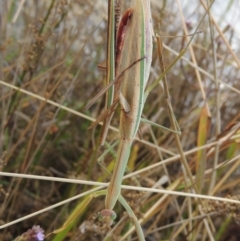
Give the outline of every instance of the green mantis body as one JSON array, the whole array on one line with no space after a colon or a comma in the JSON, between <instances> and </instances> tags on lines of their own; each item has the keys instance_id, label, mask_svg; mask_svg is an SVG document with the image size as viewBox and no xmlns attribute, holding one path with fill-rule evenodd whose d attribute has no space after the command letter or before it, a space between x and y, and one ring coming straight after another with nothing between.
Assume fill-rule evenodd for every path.
<instances>
[{"instance_id":1,"label":"green mantis body","mask_svg":"<svg viewBox=\"0 0 240 241\"><path fill-rule=\"evenodd\" d=\"M131 10L131 15L127 24L124 43L122 47L121 58L119 61L118 72L125 70L132 63L137 60L146 57L126 71L119 81L120 88L120 102L123 107L120 117L120 125L119 129L120 137L116 161L110 183L107 192L105 203L106 209L111 210L113 209L120 194L122 180L126 167L130 153L132 143L137 133L140 122L145 99L144 92L147 82L149 76L152 56L152 29L151 22L150 1L142 0L132 1ZM105 211L101 213L104 216ZM125 106L127 102L128 107Z\"/></svg>"}]
</instances>

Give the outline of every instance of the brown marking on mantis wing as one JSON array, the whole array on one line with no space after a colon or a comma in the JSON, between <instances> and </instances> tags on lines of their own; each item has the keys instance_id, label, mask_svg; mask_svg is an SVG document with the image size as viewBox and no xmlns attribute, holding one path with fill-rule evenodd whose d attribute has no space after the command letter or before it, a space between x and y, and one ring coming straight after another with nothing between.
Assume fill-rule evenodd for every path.
<instances>
[{"instance_id":1,"label":"brown marking on mantis wing","mask_svg":"<svg viewBox=\"0 0 240 241\"><path fill-rule=\"evenodd\" d=\"M116 64L115 62L116 75L118 75L118 64L121 58L121 53L124 42L124 38L125 36L126 30L128 23L132 16L133 10L134 9L130 8L126 10L126 11L122 17L119 26L117 34L116 43Z\"/></svg>"}]
</instances>

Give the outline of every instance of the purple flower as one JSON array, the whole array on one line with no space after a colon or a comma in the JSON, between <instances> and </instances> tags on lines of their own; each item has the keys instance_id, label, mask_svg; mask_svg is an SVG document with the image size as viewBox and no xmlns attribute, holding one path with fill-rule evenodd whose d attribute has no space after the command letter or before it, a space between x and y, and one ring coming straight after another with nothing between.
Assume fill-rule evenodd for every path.
<instances>
[{"instance_id":1,"label":"purple flower","mask_svg":"<svg viewBox=\"0 0 240 241\"><path fill-rule=\"evenodd\" d=\"M33 229L30 229L26 232L21 235L22 236L17 237L14 241L44 241L44 233L43 229L39 226L36 226L36 225L31 228Z\"/></svg>"},{"instance_id":2,"label":"purple flower","mask_svg":"<svg viewBox=\"0 0 240 241\"><path fill-rule=\"evenodd\" d=\"M44 239L44 233L43 229L39 226L33 226L32 230L34 230L36 237L37 241L43 241Z\"/></svg>"}]
</instances>

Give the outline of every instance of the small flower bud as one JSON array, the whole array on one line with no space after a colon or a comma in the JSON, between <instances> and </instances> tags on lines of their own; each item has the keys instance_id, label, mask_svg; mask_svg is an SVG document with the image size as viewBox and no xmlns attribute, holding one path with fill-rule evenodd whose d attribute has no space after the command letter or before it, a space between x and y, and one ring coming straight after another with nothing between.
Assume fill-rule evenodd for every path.
<instances>
[{"instance_id":1,"label":"small flower bud","mask_svg":"<svg viewBox=\"0 0 240 241\"><path fill-rule=\"evenodd\" d=\"M35 226L37 225L34 226L26 232L22 234L23 235L17 237L14 241L44 241L44 233L43 229L39 226Z\"/></svg>"}]
</instances>

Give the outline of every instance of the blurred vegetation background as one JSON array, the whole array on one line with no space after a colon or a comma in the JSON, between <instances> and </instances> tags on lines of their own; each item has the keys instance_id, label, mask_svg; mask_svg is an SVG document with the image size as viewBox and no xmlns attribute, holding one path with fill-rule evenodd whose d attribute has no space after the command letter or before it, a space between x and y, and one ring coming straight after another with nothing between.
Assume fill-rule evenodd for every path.
<instances>
[{"instance_id":1,"label":"blurred vegetation background","mask_svg":"<svg viewBox=\"0 0 240 241\"><path fill-rule=\"evenodd\" d=\"M82 114L96 118L104 108L104 98L100 99L90 110L84 111L85 104L102 89L105 76L105 71L96 67L106 61L107 1L59 0L25 1L1 0L0 7L0 80L63 105ZM239 5L239 1L228 1L223 7L220 0L213 4L213 9L221 8L221 16L213 15L214 21L207 15L186 54L172 68L167 77L173 111L181 129L181 142L195 181L199 186L202 194L238 199L239 189L239 165L240 73L239 28L231 18L240 20L239 11L237 16L227 14ZM4 172L10 172L108 182L110 177L96 162L101 152L98 148L100 125L93 130L87 130L90 120L0 84L0 169ZM158 203L149 215L145 217L143 227L147 240L213 240L239 240L239 206L203 201L204 212L211 216L207 219L212 236L207 232L202 218L194 222L186 221L158 231L160 227L200 215L198 208L199 203L188 198L131 191L122 191L139 218L143 217L154 204ZM128 179L124 183L138 186L163 188L185 192L184 170L181 164L175 139L173 134L142 123L139 133L140 140L134 142L127 172L132 172L172 158L169 162ZM90 189L88 186L17 178L1 177L1 187L0 198L1 208L0 225L9 222ZM151 0L154 33L162 36L164 47L163 58L165 66L169 66L176 57L174 51L179 52L185 47L189 39L186 35L193 32L206 11L207 1L167 1ZM60 235L50 236L47 240L105 240L110 229L97 222L96 213L104 208L104 197L92 201L85 212L81 214L71 230ZM13 239L34 225L40 225L47 234L60 227L74 209L79 201L75 201L68 204L6 228L0 232L0 240L5 241ZM171 129L162 82L150 94L144 109L144 116L148 119ZM116 240L130 228L130 220L119 203L116 207L118 217L109 240ZM149 81L153 82L161 73L156 43L154 39L153 62ZM105 165L111 172L117 150L113 150L105 159ZM110 130L107 139L108 145L118 139L117 132ZM118 127L119 109L112 122L113 126ZM122 11L126 10L130 1L122 1Z\"/></svg>"}]
</instances>

